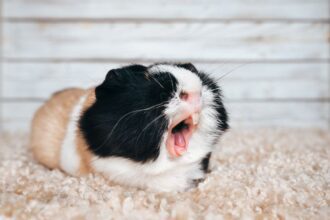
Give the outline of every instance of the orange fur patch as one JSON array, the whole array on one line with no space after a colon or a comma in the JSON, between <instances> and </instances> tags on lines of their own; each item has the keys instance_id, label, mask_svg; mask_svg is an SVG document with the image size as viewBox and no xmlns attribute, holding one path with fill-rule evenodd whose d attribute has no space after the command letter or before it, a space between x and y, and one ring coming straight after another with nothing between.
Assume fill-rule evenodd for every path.
<instances>
[{"instance_id":1,"label":"orange fur patch","mask_svg":"<svg viewBox=\"0 0 330 220\"><path fill-rule=\"evenodd\" d=\"M59 165L61 148L67 129L68 123L70 119L70 115L72 110L77 103L79 99L82 95L86 94L86 90L77 88L67 89L56 93L44 104L37 110L32 121L30 141L30 146L32 150L34 157L41 163L50 168L60 168L60 163Z\"/></svg>"}]
</instances>

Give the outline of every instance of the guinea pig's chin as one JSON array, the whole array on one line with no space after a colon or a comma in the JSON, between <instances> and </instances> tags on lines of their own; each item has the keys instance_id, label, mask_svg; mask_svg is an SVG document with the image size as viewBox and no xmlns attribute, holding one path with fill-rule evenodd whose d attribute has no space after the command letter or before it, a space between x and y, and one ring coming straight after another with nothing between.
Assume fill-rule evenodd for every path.
<instances>
[{"instance_id":1,"label":"guinea pig's chin","mask_svg":"<svg viewBox=\"0 0 330 220\"><path fill-rule=\"evenodd\" d=\"M199 117L199 113L195 113L191 114L184 114L173 119L172 122L169 127L166 142L166 147L169 154L171 158L175 158L179 157L185 153L187 151L189 144L190 139L197 126Z\"/></svg>"}]
</instances>

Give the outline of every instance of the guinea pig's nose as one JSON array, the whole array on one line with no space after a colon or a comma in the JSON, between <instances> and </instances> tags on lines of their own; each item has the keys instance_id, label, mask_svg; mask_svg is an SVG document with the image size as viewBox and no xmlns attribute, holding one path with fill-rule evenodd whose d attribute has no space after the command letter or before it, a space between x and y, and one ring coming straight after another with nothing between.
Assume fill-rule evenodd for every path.
<instances>
[{"instance_id":1,"label":"guinea pig's nose","mask_svg":"<svg viewBox=\"0 0 330 220\"><path fill-rule=\"evenodd\" d=\"M201 110L202 105L201 98L201 94L198 92L181 92L180 96L181 100L185 101L186 102L190 105L190 110L192 110L192 113L200 112Z\"/></svg>"}]
</instances>

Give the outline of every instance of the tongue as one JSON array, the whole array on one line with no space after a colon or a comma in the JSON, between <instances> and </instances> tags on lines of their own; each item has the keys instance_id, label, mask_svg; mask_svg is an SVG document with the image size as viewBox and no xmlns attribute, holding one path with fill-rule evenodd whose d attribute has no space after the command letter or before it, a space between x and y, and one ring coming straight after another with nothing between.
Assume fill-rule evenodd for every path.
<instances>
[{"instance_id":1,"label":"tongue","mask_svg":"<svg viewBox=\"0 0 330 220\"><path fill-rule=\"evenodd\" d=\"M185 148L186 146L186 144L184 136L182 133L183 132L176 132L174 135L175 145L181 148Z\"/></svg>"}]
</instances>

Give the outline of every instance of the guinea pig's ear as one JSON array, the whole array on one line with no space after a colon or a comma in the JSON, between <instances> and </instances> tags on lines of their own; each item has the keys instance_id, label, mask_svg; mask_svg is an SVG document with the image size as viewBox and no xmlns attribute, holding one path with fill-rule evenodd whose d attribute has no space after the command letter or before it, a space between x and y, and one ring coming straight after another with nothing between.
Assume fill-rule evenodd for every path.
<instances>
[{"instance_id":1,"label":"guinea pig's ear","mask_svg":"<svg viewBox=\"0 0 330 220\"><path fill-rule=\"evenodd\" d=\"M192 64L190 63L179 63L181 64L177 64L177 66L188 70L195 73L199 73L198 72L197 68Z\"/></svg>"},{"instance_id":2,"label":"guinea pig's ear","mask_svg":"<svg viewBox=\"0 0 330 220\"><path fill-rule=\"evenodd\" d=\"M142 65L131 65L120 68L114 69L113 69L108 72L106 77L105 82L120 83L125 82L126 84L138 73L143 73L147 71L147 67L146 67Z\"/></svg>"},{"instance_id":3,"label":"guinea pig's ear","mask_svg":"<svg viewBox=\"0 0 330 220\"><path fill-rule=\"evenodd\" d=\"M110 90L112 92L121 91L124 87L129 85L131 81L134 81L134 76L135 76L137 72L143 72L147 71L147 67L145 67L141 65L131 65L124 67L110 70L107 74L105 79L102 83L101 85L97 86L95 92L96 92L96 96L97 98L103 95L103 94L107 94Z\"/></svg>"},{"instance_id":4,"label":"guinea pig's ear","mask_svg":"<svg viewBox=\"0 0 330 220\"><path fill-rule=\"evenodd\" d=\"M105 79L101 85L99 86L106 88L110 88L119 87L122 83L124 80L124 76L122 74L122 69L120 68L118 69L113 69L109 71L108 72Z\"/></svg>"},{"instance_id":5,"label":"guinea pig's ear","mask_svg":"<svg viewBox=\"0 0 330 220\"><path fill-rule=\"evenodd\" d=\"M96 87L95 92L96 98L100 98L101 97L104 95L106 96L109 91L117 90L121 88L123 78L120 76L120 69L111 69L107 74L104 80L100 85Z\"/></svg>"},{"instance_id":6,"label":"guinea pig's ear","mask_svg":"<svg viewBox=\"0 0 330 220\"><path fill-rule=\"evenodd\" d=\"M122 69L113 69L109 71L108 72L104 81L104 83L107 82L112 81L116 81L121 80L120 74L121 70Z\"/></svg>"}]
</instances>

